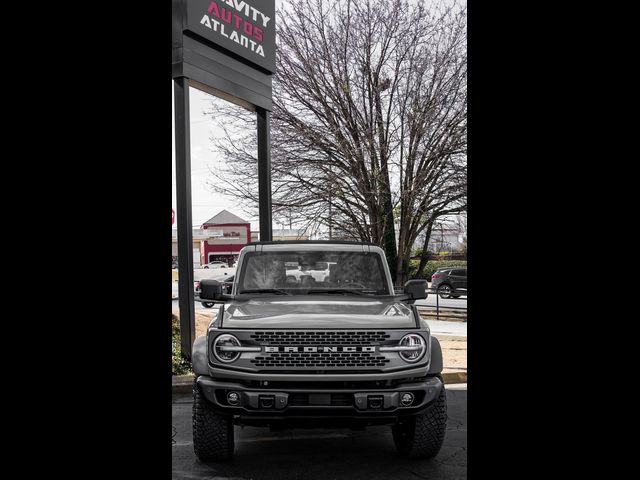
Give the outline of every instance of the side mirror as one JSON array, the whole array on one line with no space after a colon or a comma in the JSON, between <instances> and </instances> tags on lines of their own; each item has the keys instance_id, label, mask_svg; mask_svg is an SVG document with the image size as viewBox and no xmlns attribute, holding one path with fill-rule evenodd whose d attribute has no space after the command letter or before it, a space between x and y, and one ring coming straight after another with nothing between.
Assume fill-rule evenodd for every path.
<instances>
[{"instance_id":1,"label":"side mirror","mask_svg":"<svg viewBox=\"0 0 640 480\"><path fill-rule=\"evenodd\" d=\"M426 288L427 290L427 281L423 279L414 279L406 282L404 286L404 293L408 296L410 300L426 299L427 297Z\"/></svg>"},{"instance_id":2,"label":"side mirror","mask_svg":"<svg viewBox=\"0 0 640 480\"><path fill-rule=\"evenodd\" d=\"M208 279L204 279L200 281L200 299L205 300L220 301L224 302L224 301L229 299L229 296L223 293L223 284L216 280Z\"/></svg>"}]
</instances>

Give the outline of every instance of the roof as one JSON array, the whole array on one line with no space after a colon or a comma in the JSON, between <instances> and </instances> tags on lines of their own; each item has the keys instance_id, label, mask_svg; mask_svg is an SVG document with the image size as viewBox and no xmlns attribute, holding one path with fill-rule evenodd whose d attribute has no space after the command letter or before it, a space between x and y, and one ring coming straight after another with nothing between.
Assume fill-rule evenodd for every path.
<instances>
[{"instance_id":1,"label":"roof","mask_svg":"<svg viewBox=\"0 0 640 480\"><path fill-rule=\"evenodd\" d=\"M226 210L222 210L216 215L210 219L203 223L203 225L209 225L240 224L249 224L249 222L237 216Z\"/></svg>"}]
</instances>

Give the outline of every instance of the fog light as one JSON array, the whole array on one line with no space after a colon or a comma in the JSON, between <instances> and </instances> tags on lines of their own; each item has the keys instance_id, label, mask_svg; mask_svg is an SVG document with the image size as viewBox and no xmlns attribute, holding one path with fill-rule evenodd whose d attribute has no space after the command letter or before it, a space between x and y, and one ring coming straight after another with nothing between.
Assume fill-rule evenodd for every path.
<instances>
[{"instance_id":1,"label":"fog light","mask_svg":"<svg viewBox=\"0 0 640 480\"><path fill-rule=\"evenodd\" d=\"M227 400L230 405L238 405L240 398L239 394L236 392L229 392L227 395Z\"/></svg>"},{"instance_id":2,"label":"fog light","mask_svg":"<svg viewBox=\"0 0 640 480\"><path fill-rule=\"evenodd\" d=\"M403 407L409 406L413 403L414 399L414 395L412 393L406 392L401 395L400 402Z\"/></svg>"}]
</instances>

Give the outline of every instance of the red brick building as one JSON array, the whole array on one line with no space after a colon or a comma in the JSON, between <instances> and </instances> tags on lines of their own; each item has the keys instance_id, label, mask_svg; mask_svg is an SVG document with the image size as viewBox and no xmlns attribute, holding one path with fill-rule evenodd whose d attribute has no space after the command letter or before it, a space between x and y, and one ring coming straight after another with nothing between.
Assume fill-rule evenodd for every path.
<instances>
[{"instance_id":1,"label":"red brick building","mask_svg":"<svg viewBox=\"0 0 640 480\"><path fill-rule=\"evenodd\" d=\"M223 261L233 263L237 261L239 250L251 241L251 237L250 222L247 221L225 210L223 210L216 215L202 224L201 228L203 233L207 232L207 239L201 241L200 250L200 262L202 265L214 261Z\"/></svg>"}]
</instances>

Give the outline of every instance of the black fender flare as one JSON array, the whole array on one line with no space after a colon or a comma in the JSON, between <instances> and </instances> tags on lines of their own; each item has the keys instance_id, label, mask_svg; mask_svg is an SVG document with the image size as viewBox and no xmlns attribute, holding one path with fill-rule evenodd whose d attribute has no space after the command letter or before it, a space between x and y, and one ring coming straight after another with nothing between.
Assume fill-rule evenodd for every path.
<instances>
[{"instance_id":1,"label":"black fender flare","mask_svg":"<svg viewBox=\"0 0 640 480\"><path fill-rule=\"evenodd\" d=\"M431 346L431 352L430 367L427 375L437 375L442 373L443 367L443 360L441 347L439 342L436 337L430 336Z\"/></svg>"},{"instance_id":2,"label":"black fender flare","mask_svg":"<svg viewBox=\"0 0 640 480\"><path fill-rule=\"evenodd\" d=\"M207 336L203 335L196 338L193 345L192 352L192 361L193 371L196 377L200 375L208 375L209 373L208 369L207 344Z\"/></svg>"}]
</instances>

